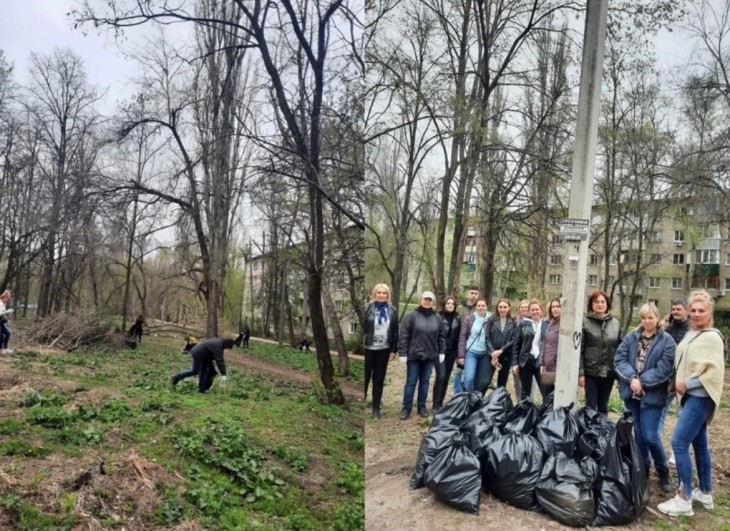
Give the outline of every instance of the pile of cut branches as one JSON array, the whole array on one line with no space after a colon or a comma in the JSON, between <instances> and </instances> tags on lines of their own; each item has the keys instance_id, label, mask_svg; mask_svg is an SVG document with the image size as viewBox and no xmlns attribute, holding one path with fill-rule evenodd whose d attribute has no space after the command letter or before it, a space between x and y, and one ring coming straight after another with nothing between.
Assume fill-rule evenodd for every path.
<instances>
[{"instance_id":1,"label":"pile of cut branches","mask_svg":"<svg viewBox=\"0 0 730 531\"><path fill-rule=\"evenodd\" d=\"M115 348L128 348L125 335L117 330L112 329L102 324L98 318L92 314L83 314L62 312L45 318L30 329L27 333L30 340L38 343L48 348L59 348L70 352L82 346L101 346Z\"/></svg>"}]
</instances>

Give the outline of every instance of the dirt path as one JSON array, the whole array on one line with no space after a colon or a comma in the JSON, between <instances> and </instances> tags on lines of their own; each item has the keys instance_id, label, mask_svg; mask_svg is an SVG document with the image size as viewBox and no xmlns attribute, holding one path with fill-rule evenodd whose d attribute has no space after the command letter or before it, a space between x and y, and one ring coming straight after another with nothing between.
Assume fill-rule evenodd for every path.
<instances>
[{"instance_id":1,"label":"dirt path","mask_svg":"<svg viewBox=\"0 0 730 531\"><path fill-rule=\"evenodd\" d=\"M264 338L256 337L251 337L251 341L256 342L271 344L277 344L278 346L278 341L273 340ZM348 358L363 361L365 356L357 355L359 354L348 353ZM330 351L331 356L336 357L339 355L337 351Z\"/></svg>"},{"instance_id":2,"label":"dirt path","mask_svg":"<svg viewBox=\"0 0 730 531\"><path fill-rule=\"evenodd\" d=\"M546 515L529 512L511 507L489 494L481 492L480 515L474 516L451 508L438 502L428 489L409 490L409 484L421 440L428 430L426 423L414 413L407 421L398 420L406 370L398 363L393 363L388 367L387 382L383 400L382 419L378 421L367 420L365 427L365 476L366 496L365 500L366 530L392 529L414 531L429 531L437 529L441 531L514 530L546 530L571 529L556 522ZM713 464L713 485L716 510L709 512L697 507L690 526L693 529L719 529L730 521L730 444L730 410L721 408L710 428L710 439ZM645 530L678 528L678 521L656 512L656 505L669 497L660 492L656 478L653 473L650 478L651 493L649 506L637 521L622 529ZM665 448L670 449L669 440L677 418L671 414L667 420L664 438ZM726 371L725 404L730 400L730 371ZM619 415L613 414L614 421Z\"/></svg>"},{"instance_id":3,"label":"dirt path","mask_svg":"<svg viewBox=\"0 0 730 531\"><path fill-rule=\"evenodd\" d=\"M237 351L234 355L227 356L226 360L227 364L251 370L273 374L281 378L309 385L313 378L318 378L318 376L285 367L267 362ZM343 378L337 378L338 381L344 393L348 395L362 399L362 388L355 385Z\"/></svg>"}]
</instances>

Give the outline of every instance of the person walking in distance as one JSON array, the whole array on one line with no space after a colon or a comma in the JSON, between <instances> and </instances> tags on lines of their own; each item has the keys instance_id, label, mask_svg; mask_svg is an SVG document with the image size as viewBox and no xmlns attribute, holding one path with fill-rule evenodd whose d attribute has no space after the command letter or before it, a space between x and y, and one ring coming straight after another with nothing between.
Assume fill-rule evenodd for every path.
<instances>
[{"instance_id":1,"label":"person walking in distance","mask_svg":"<svg viewBox=\"0 0 730 531\"><path fill-rule=\"evenodd\" d=\"M588 312L583 322L579 375L579 385L585 388L586 407L595 409L604 414L608 415L608 403L616 378L614 367L616 349L621 342L620 327L619 321L610 314L611 306L610 298L606 292L599 290L591 294L588 300Z\"/></svg>"},{"instance_id":2,"label":"person walking in distance","mask_svg":"<svg viewBox=\"0 0 730 531\"><path fill-rule=\"evenodd\" d=\"M376 285L371 292L371 302L365 307L364 318L365 323L364 336L365 366L365 385L364 390L366 398L371 379L373 383L372 392L372 417L375 421L381 417L381 403L388 362L395 358L398 346L398 310L389 303L391 294L389 286L381 283Z\"/></svg>"}]
</instances>

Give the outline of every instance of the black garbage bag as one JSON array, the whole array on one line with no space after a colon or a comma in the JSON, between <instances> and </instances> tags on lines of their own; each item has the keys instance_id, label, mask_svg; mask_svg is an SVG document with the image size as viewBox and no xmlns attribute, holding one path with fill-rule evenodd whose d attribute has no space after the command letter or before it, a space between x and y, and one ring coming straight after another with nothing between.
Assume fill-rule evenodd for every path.
<instances>
[{"instance_id":1,"label":"black garbage bag","mask_svg":"<svg viewBox=\"0 0 730 531\"><path fill-rule=\"evenodd\" d=\"M579 409L574 413L578 424L579 430L581 434L587 431L591 430L599 434L607 435L612 433L615 426L608 418L605 414L601 413L594 409L585 407Z\"/></svg>"},{"instance_id":2,"label":"black garbage bag","mask_svg":"<svg viewBox=\"0 0 730 531\"><path fill-rule=\"evenodd\" d=\"M533 431L539 419L539 410L535 404L528 398L518 403L508 414L504 425L502 428L503 433L511 432L516 433L532 434Z\"/></svg>"},{"instance_id":3,"label":"black garbage bag","mask_svg":"<svg viewBox=\"0 0 730 531\"><path fill-rule=\"evenodd\" d=\"M479 458L482 449L487 443L493 439L493 433L495 430L499 433L498 429L491 418L487 417L481 410L476 410L469 418L465 420L461 426L468 448Z\"/></svg>"},{"instance_id":4,"label":"black garbage bag","mask_svg":"<svg viewBox=\"0 0 730 531\"><path fill-rule=\"evenodd\" d=\"M595 517L595 503L593 491L594 476L587 476L580 464L563 453L559 452L548 457L535 490L538 501L543 510L557 521L565 525L575 527L583 527L591 525Z\"/></svg>"},{"instance_id":5,"label":"black garbage bag","mask_svg":"<svg viewBox=\"0 0 730 531\"><path fill-rule=\"evenodd\" d=\"M513 410L513 402L511 397L505 387L499 387L485 397L479 410L487 417L491 419L500 429L506 421L508 414Z\"/></svg>"},{"instance_id":6,"label":"black garbage bag","mask_svg":"<svg viewBox=\"0 0 730 531\"><path fill-rule=\"evenodd\" d=\"M542 404L539 408L539 414L540 418L552 411L554 407L554 392L548 395L544 400Z\"/></svg>"},{"instance_id":7,"label":"black garbage bag","mask_svg":"<svg viewBox=\"0 0 730 531\"><path fill-rule=\"evenodd\" d=\"M437 499L460 510L473 514L478 515L481 491L481 482L480 463L477 457L467 448L465 439L461 434L451 438L451 443L440 451L429 467L426 469L425 480L426 487L434 493Z\"/></svg>"},{"instance_id":8,"label":"black garbage bag","mask_svg":"<svg viewBox=\"0 0 730 531\"><path fill-rule=\"evenodd\" d=\"M550 456L555 454L560 451L570 458L574 457L579 433L578 424L577 420L571 410L572 405L547 412L541 417L535 428L535 435L542 445L546 455Z\"/></svg>"},{"instance_id":9,"label":"black garbage bag","mask_svg":"<svg viewBox=\"0 0 730 531\"><path fill-rule=\"evenodd\" d=\"M453 425L458 426L482 405L482 398L480 394L476 392L467 392L454 395L434 416L432 420L431 429L437 428L443 425Z\"/></svg>"},{"instance_id":10,"label":"black garbage bag","mask_svg":"<svg viewBox=\"0 0 730 531\"><path fill-rule=\"evenodd\" d=\"M537 439L527 434L510 432L495 440L486 448L482 462L482 484L484 489L492 493L503 501L515 507L532 511L540 511L541 509L535 494L535 488L540 478L544 462L544 453L541 445Z\"/></svg>"},{"instance_id":11,"label":"black garbage bag","mask_svg":"<svg viewBox=\"0 0 730 531\"><path fill-rule=\"evenodd\" d=\"M419 449L416 465L410 481L410 489L414 490L425 486L425 473L427 469L441 450L449 446L454 438L461 435L460 427L448 424L443 425L435 428L432 426L422 440Z\"/></svg>"},{"instance_id":12,"label":"black garbage bag","mask_svg":"<svg viewBox=\"0 0 730 531\"><path fill-rule=\"evenodd\" d=\"M600 463L601 472L599 482L596 487L596 516L592 526L614 526L625 525L635 520L643 512L648 502L649 492L647 478L640 452L633 436L633 420L627 411L623 418L618 421Z\"/></svg>"},{"instance_id":13,"label":"black garbage bag","mask_svg":"<svg viewBox=\"0 0 730 531\"><path fill-rule=\"evenodd\" d=\"M589 457L597 461L601 461L608 445L610 434L600 433L598 431L591 429L581 434L578 439L576 449L578 458Z\"/></svg>"}]
</instances>

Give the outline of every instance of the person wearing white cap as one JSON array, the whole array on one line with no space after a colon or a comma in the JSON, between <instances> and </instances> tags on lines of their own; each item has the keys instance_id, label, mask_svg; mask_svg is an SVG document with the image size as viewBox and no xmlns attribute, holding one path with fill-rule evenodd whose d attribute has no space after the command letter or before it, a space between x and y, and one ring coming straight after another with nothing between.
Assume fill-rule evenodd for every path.
<instances>
[{"instance_id":1,"label":"person wearing white cap","mask_svg":"<svg viewBox=\"0 0 730 531\"><path fill-rule=\"evenodd\" d=\"M446 338L442 323L442 318L433 309L435 297L431 291L424 291L418 307L405 316L402 323L398 346L398 353L400 361L406 366L407 374L404 390L403 403L400 419L405 420L410 416L416 387L418 384L418 395L417 408L419 416L425 418L429 415L426 406L430 378L434 363L441 363L445 360Z\"/></svg>"}]
</instances>

